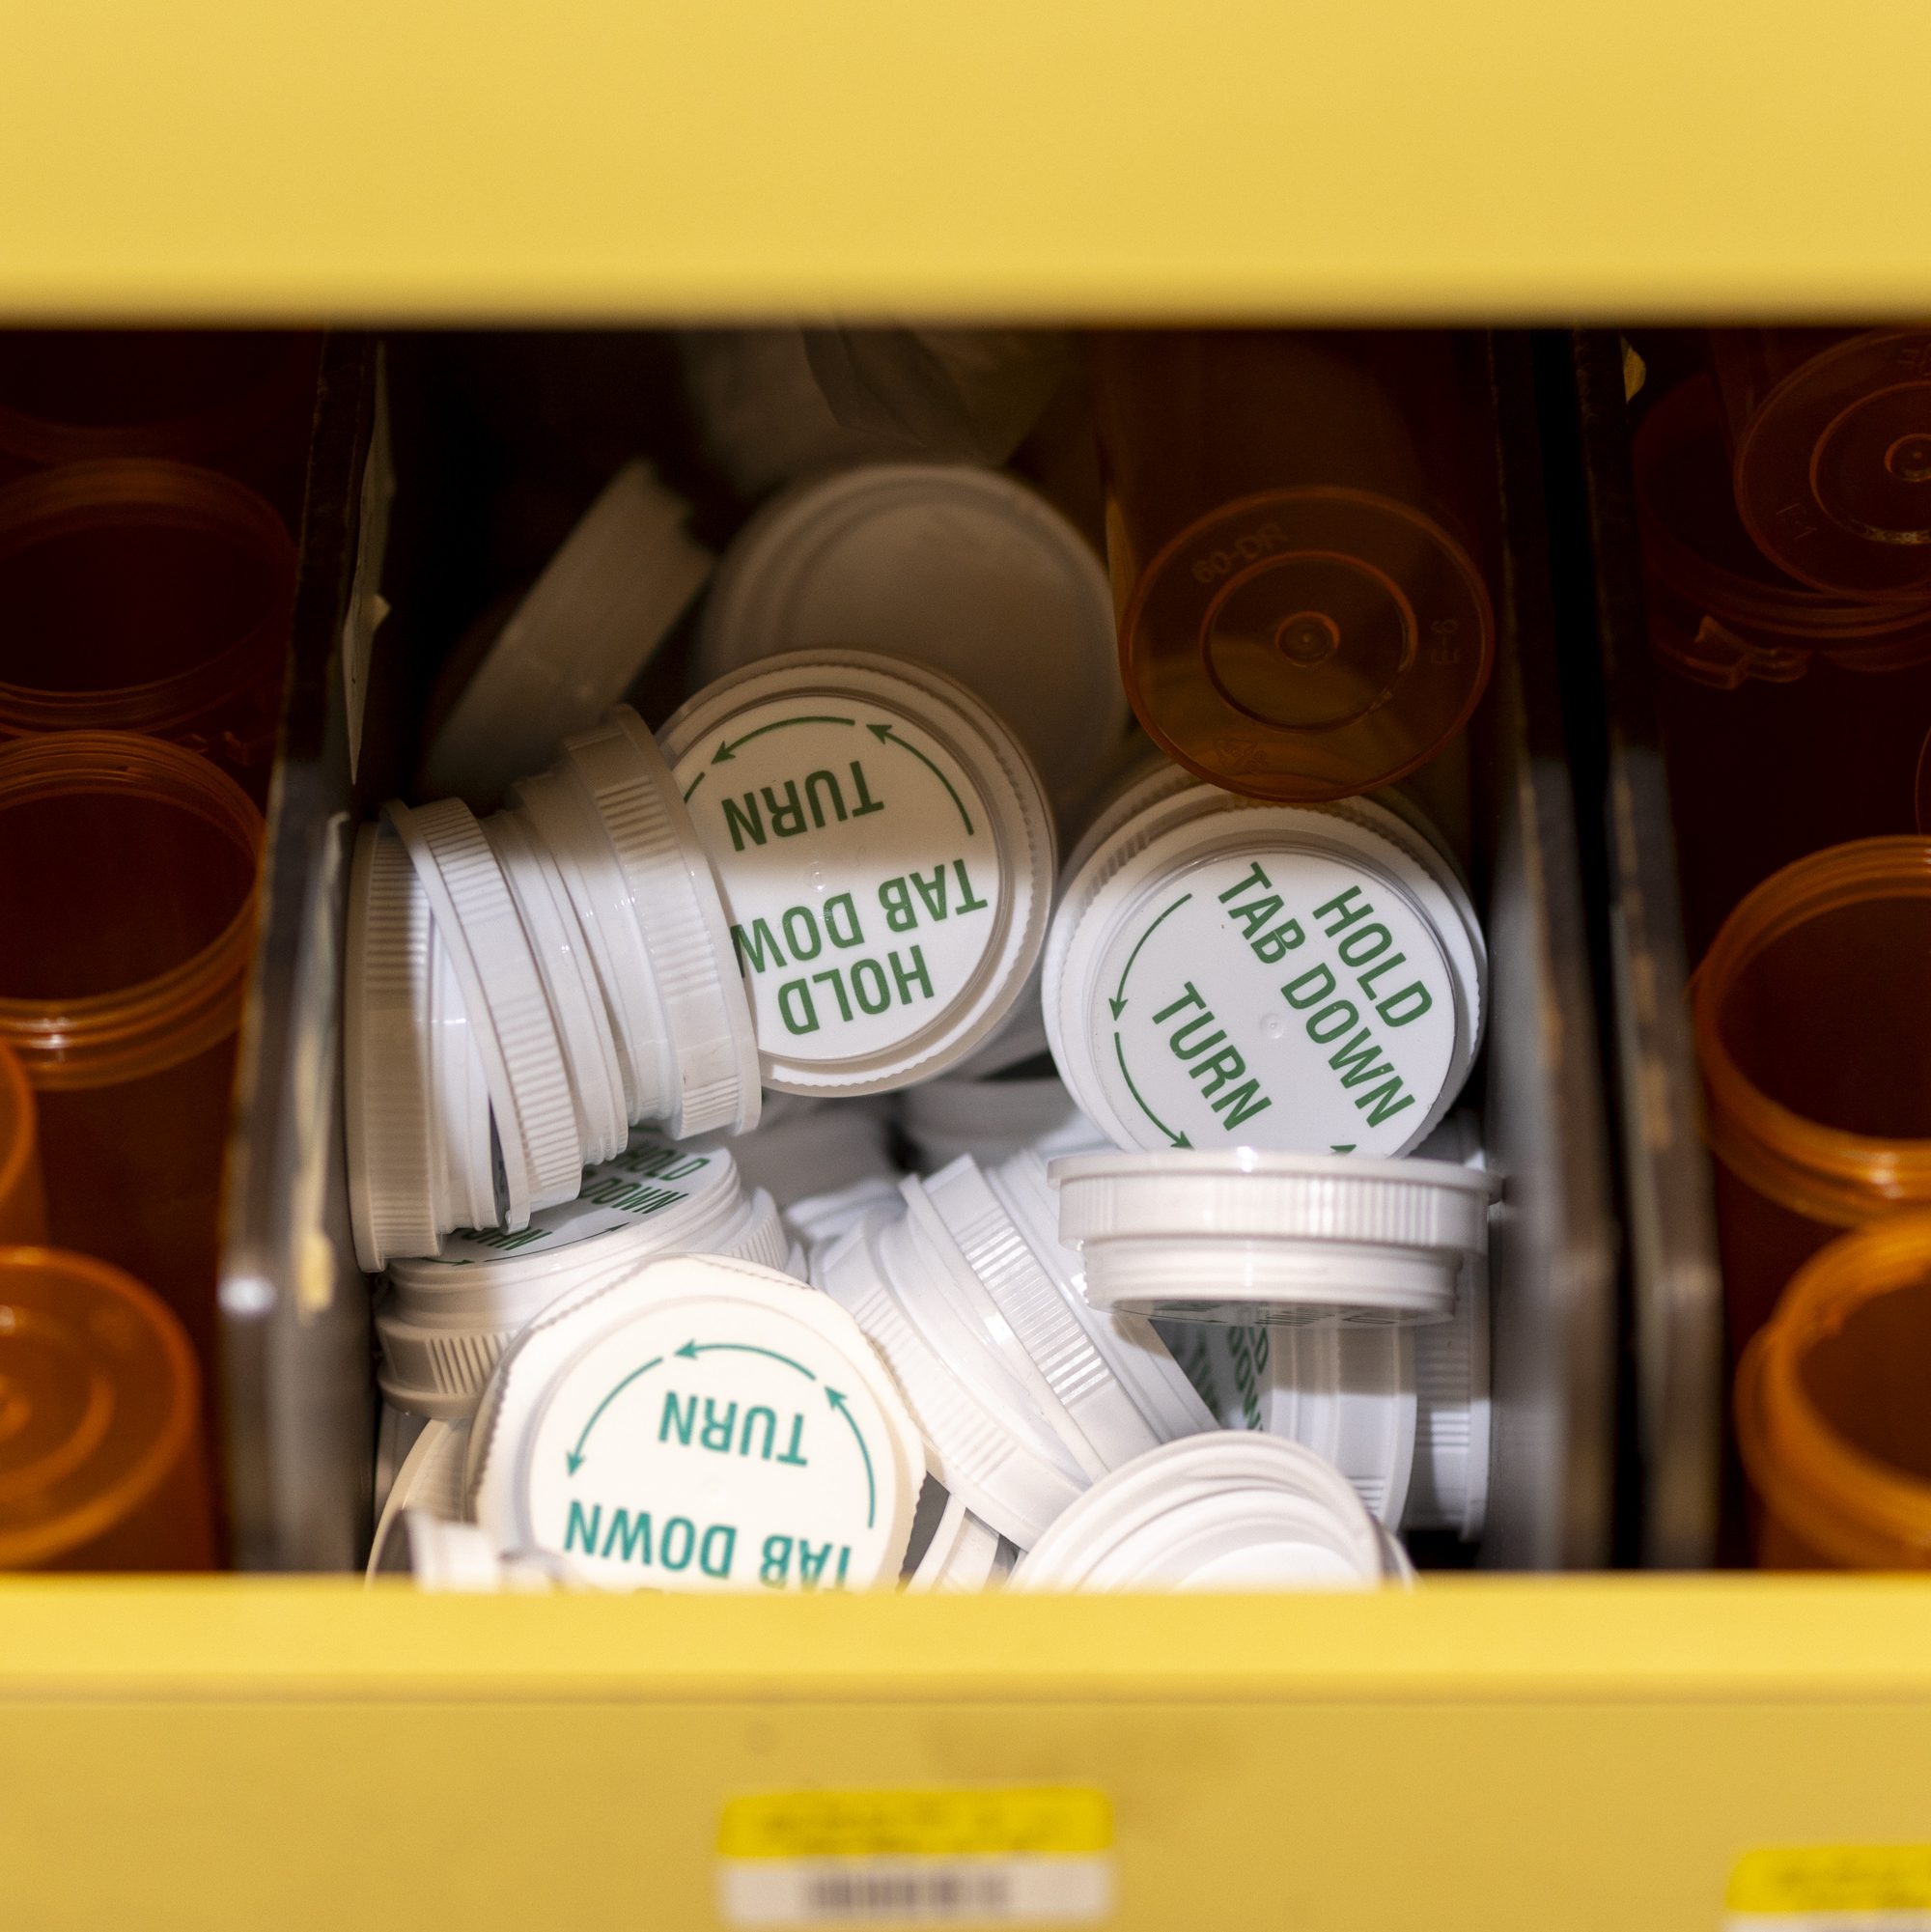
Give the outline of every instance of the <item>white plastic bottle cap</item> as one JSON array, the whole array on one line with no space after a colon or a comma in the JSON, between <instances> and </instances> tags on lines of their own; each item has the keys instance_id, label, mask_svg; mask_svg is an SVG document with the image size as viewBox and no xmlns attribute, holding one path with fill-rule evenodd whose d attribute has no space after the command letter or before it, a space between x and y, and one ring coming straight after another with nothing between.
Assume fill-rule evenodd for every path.
<instances>
[{"instance_id":1,"label":"white plastic bottle cap","mask_svg":"<svg viewBox=\"0 0 1931 1932\"><path fill-rule=\"evenodd\" d=\"M857 1329L831 1302L778 1273L714 1255L652 1259L617 1282L573 1296L529 1326L499 1362L473 1428L468 1481L471 1513L504 1550L549 1554L570 1579L608 1588L694 1590L865 1588L897 1581L921 1476L917 1433L886 1373Z\"/></svg>"},{"instance_id":2,"label":"white plastic bottle cap","mask_svg":"<svg viewBox=\"0 0 1931 1932\"><path fill-rule=\"evenodd\" d=\"M922 1171L934 1170L967 1153L986 1167L1027 1149L1047 1159L1107 1147L1106 1137L1080 1112L1056 1074L1038 1078L985 1079L941 1078L908 1089L903 1097L903 1127Z\"/></svg>"},{"instance_id":3,"label":"white plastic bottle cap","mask_svg":"<svg viewBox=\"0 0 1931 1932\"><path fill-rule=\"evenodd\" d=\"M463 1416L472 1413L492 1368L518 1330L560 1297L585 1284L615 1279L648 1256L678 1252L718 1253L777 1269L786 1259L788 1243L774 1204L764 1190L745 1191L727 1150L678 1147L639 1129L623 1154L585 1172L577 1199L539 1212L522 1231L461 1230L446 1243L437 1258L393 1261L374 1322L383 1357L378 1379L390 1403L436 1417Z\"/></svg>"},{"instance_id":4,"label":"white plastic bottle cap","mask_svg":"<svg viewBox=\"0 0 1931 1932\"><path fill-rule=\"evenodd\" d=\"M1044 959L1042 1005L1053 1057L1077 1104L1122 1147L1234 1147L1391 1156L1409 1151L1440 1121L1464 1084L1481 1039L1487 961L1478 923L1452 862L1398 815L1367 799L1322 807L1266 806L1197 784L1163 795L1156 777L1131 795L1147 802L1101 841L1065 883Z\"/></svg>"},{"instance_id":5,"label":"white plastic bottle cap","mask_svg":"<svg viewBox=\"0 0 1931 1932\"><path fill-rule=\"evenodd\" d=\"M460 985L485 1071L504 1167L508 1226L521 1227L534 1208L572 1198L584 1164L567 1060L516 904L493 853L473 814L458 799L412 809L394 801L384 808L384 817L406 846Z\"/></svg>"},{"instance_id":6,"label":"white plastic bottle cap","mask_svg":"<svg viewBox=\"0 0 1931 1932\"><path fill-rule=\"evenodd\" d=\"M443 1230L462 1219L493 1220L500 1210L487 1079L462 995L431 917L430 905L406 848L387 827L364 826L358 833L351 869L346 951L344 1045L345 1118L352 1232L359 1265L375 1273L395 1255L434 1252Z\"/></svg>"},{"instance_id":7,"label":"white plastic bottle cap","mask_svg":"<svg viewBox=\"0 0 1931 1932\"><path fill-rule=\"evenodd\" d=\"M856 1093L883 1091L945 1071L990 1035L1017 999L1043 942L1054 863L1051 823L1033 770L1010 734L967 692L936 673L857 653L814 651L732 675L687 703L664 727L664 746L716 874L753 1011L766 1083L786 1091Z\"/></svg>"},{"instance_id":8,"label":"white plastic bottle cap","mask_svg":"<svg viewBox=\"0 0 1931 1932\"><path fill-rule=\"evenodd\" d=\"M1497 1190L1490 1175L1459 1164L1419 1160L1386 1161L1234 1149L1218 1155L1195 1151L1075 1156L1052 1163L1060 1193L1060 1234L1083 1255L1088 1297L1097 1306L1180 1320L1296 1322L1336 1312L1356 1320L1441 1320L1451 1312L1462 1259L1487 1252L1488 1211Z\"/></svg>"},{"instance_id":9,"label":"white plastic bottle cap","mask_svg":"<svg viewBox=\"0 0 1931 1932\"><path fill-rule=\"evenodd\" d=\"M1241 1590L1363 1587L1413 1577L1399 1546L1366 1510L1343 1475L1314 1452L1279 1437L1223 1432L1166 1444L1107 1476L1072 1506L1018 1564L1011 1586L1027 1591Z\"/></svg>"},{"instance_id":10,"label":"white plastic bottle cap","mask_svg":"<svg viewBox=\"0 0 1931 1932\"><path fill-rule=\"evenodd\" d=\"M939 670L973 691L1024 742L1058 807L1087 792L1127 726L1129 712L1119 674L1112 600L1102 563L1073 525L1029 488L1001 472L955 465L882 464L843 470L793 488L761 511L728 550L703 612L696 673L708 682L782 652L828 647L873 651Z\"/></svg>"},{"instance_id":11,"label":"white plastic bottle cap","mask_svg":"<svg viewBox=\"0 0 1931 1932\"><path fill-rule=\"evenodd\" d=\"M1313 1450L1341 1470L1378 1520L1392 1526L1404 1523L1416 1449L1417 1407L1414 1367L1419 1338L1452 1330L1453 1321L1414 1330L1403 1326L1349 1323L1330 1318L1293 1326L1235 1326L1198 1322L1172 1324L1162 1336L1223 1427L1274 1433Z\"/></svg>"},{"instance_id":12,"label":"white plastic bottle cap","mask_svg":"<svg viewBox=\"0 0 1931 1932\"><path fill-rule=\"evenodd\" d=\"M938 1594L978 1593L993 1586L1009 1575L1013 1562L1012 1546L928 1475L922 1492L907 1558L905 1584L910 1593Z\"/></svg>"},{"instance_id":13,"label":"white plastic bottle cap","mask_svg":"<svg viewBox=\"0 0 1931 1932\"><path fill-rule=\"evenodd\" d=\"M757 1040L745 993L735 967L718 884L670 770L649 730L630 708L617 705L601 724L566 740L563 763L593 799L602 832L617 858L624 891L644 952L667 1063L659 1075L661 1093L640 1102L647 1117L660 1119L674 1139L718 1131L742 1132L758 1119Z\"/></svg>"},{"instance_id":14,"label":"white plastic bottle cap","mask_svg":"<svg viewBox=\"0 0 1931 1932\"><path fill-rule=\"evenodd\" d=\"M1081 1291L1077 1259L1057 1239L1045 1163L1026 1153L987 1174L966 1156L924 1182L905 1181L901 1218L882 1211L813 1256L816 1278L847 1305L892 1364L923 1431L933 1470L1001 1533L1028 1545L1066 1502L1068 1474L1083 1484L1157 1444L1211 1426L1213 1418L1149 1325L1091 1308ZM991 1428L1006 1441L988 1443Z\"/></svg>"},{"instance_id":15,"label":"white plastic bottle cap","mask_svg":"<svg viewBox=\"0 0 1931 1932\"><path fill-rule=\"evenodd\" d=\"M685 529L689 505L659 482L647 462L632 461L620 469L584 515L520 602L457 700L424 758L418 786L431 796L458 795L481 810L492 806L509 784L548 765L565 736L590 726L628 690L709 576L714 560Z\"/></svg>"},{"instance_id":16,"label":"white plastic bottle cap","mask_svg":"<svg viewBox=\"0 0 1931 1932\"><path fill-rule=\"evenodd\" d=\"M585 1163L593 1166L623 1148L629 1126L626 1093L609 1011L558 870L546 862L520 811L498 812L482 824L522 922L545 989L561 1044Z\"/></svg>"},{"instance_id":17,"label":"white plastic bottle cap","mask_svg":"<svg viewBox=\"0 0 1931 1932\"><path fill-rule=\"evenodd\" d=\"M880 1209L812 1254L813 1280L853 1317L888 1365L915 1417L925 1444L927 1470L970 1509L1021 1547L1027 1547L1085 1486L1088 1477L1043 1414L1034 1391L993 1343L977 1307L960 1308L946 1289L964 1271L962 1262L934 1246L927 1231L904 1212Z\"/></svg>"},{"instance_id":18,"label":"white plastic bottle cap","mask_svg":"<svg viewBox=\"0 0 1931 1932\"><path fill-rule=\"evenodd\" d=\"M443 1522L462 1517L463 1475L468 1444L468 1422L427 1421L403 1462L380 1510L365 1574L372 1580L379 1574L406 1571L411 1566L404 1518L410 1513L426 1514Z\"/></svg>"}]
</instances>

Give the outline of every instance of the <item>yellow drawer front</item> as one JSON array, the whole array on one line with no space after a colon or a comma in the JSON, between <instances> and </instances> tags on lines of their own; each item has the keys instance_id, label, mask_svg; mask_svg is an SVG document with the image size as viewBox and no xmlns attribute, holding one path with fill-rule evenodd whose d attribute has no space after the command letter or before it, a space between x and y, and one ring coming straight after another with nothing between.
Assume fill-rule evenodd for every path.
<instances>
[{"instance_id":1,"label":"yellow drawer front","mask_svg":"<svg viewBox=\"0 0 1931 1932\"><path fill-rule=\"evenodd\" d=\"M1480 317L1667 310L1881 314L1931 308L1931 256L1911 200L1922 173L1922 79L1931 69L1931 10L1903 0L1625 0L1610 9L1514 0L1334 5L1229 0L1177 9L1169 0L828 0L828 4L484 0L398 7L383 0L67 0L9 10L0 144L0 314L609 318L772 311Z\"/></svg>"},{"instance_id":2,"label":"yellow drawer front","mask_svg":"<svg viewBox=\"0 0 1931 1932\"><path fill-rule=\"evenodd\" d=\"M1220 1601L440 1599L323 1582L14 1583L0 1589L0 1863L9 1927L385 1928L617 1925L679 1928L719 1924L720 1843L736 1864L798 1847L852 1851L882 1828L913 1855L1014 1845L1105 1867L1116 1926L1284 1925L1292 1928L1713 1932L1748 1855L1792 1847L1904 1847L1931 1840L1931 1583L1734 1581L1436 1582L1410 1597ZM1761 1860L1746 1871L1739 1904L1766 1893Z\"/></svg>"}]
</instances>

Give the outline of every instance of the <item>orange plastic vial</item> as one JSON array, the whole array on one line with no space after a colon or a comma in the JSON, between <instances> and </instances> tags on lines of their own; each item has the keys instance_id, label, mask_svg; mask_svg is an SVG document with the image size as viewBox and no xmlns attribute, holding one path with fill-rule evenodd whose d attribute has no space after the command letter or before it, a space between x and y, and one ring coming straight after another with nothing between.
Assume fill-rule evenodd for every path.
<instances>
[{"instance_id":1,"label":"orange plastic vial","mask_svg":"<svg viewBox=\"0 0 1931 1932\"><path fill-rule=\"evenodd\" d=\"M1693 1018L1713 1151L1726 1306L1733 1357L1767 1319L1778 1294L1803 1263L1839 1232L1905 1208L1931 1208L1931 1028L1925 1025L1925 992L1931 968L1931 838L1902 836L1855 842L1813 854L1774 875L1749 895L1726 921L1693 977Z\"/></svg>"},{"instance_id":2,"label":"orange plastic vial","mask_svg":"<svg viewBox=\"0 0 1931 1932\"><path fill-rule=\"evenodd\" d=\"M264 795L273 751L295 577L295 549L274 510L245 486L213 472L168 462L133 460L68 464L0 487L0 738L61 730L125 730L163 737L213 757Z\"/></svg>"},{"instance_id":3,"label":"orange plastic vial","mask_svg":"<svg viewBox=\"0 0 1931 1932\"><path fill-rule=\"evenodd\" d=\"M1931 1215L1897 1216L1842 1237L1817 1254L1793 1279L1771 1319L1745 1355L1736 1382L1736 1419L1741 1455L1760 1505L1757 1532L1759 1561L1765 1568L1917 1570L1931 1567L1931 1404L1926 1401L1926 1363L1931 1360Z\"/></svg>"},{"instance_id":4,"label":"orange plastic vial","mask_svg":"<svg viewBox=\"0 0 1931 1932\"><path fill-rule=\"evenodd\" d=\"M1931 595L1931 329L1890 328L1858 332L1827 329L1723 329L1710 333L1712 363L1731 443L1735 495L1742 521L1760 550L1789 574L1819 589L1868 600L1924 600Z\"/></svg>"},{"instance_id":5,"label":"orange plastic vial","mask_svg":"<svg viewBox=\"0 0 1931 1932\"><path fill-rule=\"evenodd\" d=\"M252 950L262 818L235 782L205 760L162 741L114 733L67 733L0 745L0 1042L15 1052L36 1093L49 1233L55 1243L107 1258L151 1286L178 1313L206 1361L213 1337L219 1199L238 1028Z\"/></svg>"},{"instance_id":6,"label":"orange plastic vial","mask_svg":"<svg viewBox=\"0 0 1931 1932\"><path fill-rule=\"evenodd\" d=\"M266 491L292 519L299 513L299 491L314 410L320 338L312 333L199 330L0 329L0 477L61 463L130 457L163 459L220 470Z\"/></svg>"},{"instance_id":7,"label":"orange plastic vial","mask_svg":"<svg viewBox=\"0 0 1931 1932\"><path fill-rule=\"evenodd\" d=\"M211 1507L200 1432L200 1378L182 1327L156 1298L123 1272L91 1257L43 1247L0 1247L0 1570L188 1571L212 1566Z\"/></svg>"},{"instance_id":8,"label":"orange plastic vial","mask_svg":"<svg viewBox=\"0 0 1931 1932\"><path fill-rule=\"evenodd\" d=\"M36 1244L45 1241L46 1225L34 1095L17 1056L0 1044L0 1246Z\"/></svg>"},{"instance_id":9,"label":"orange plastic vial","mask_svg":"<svg viewBox=\"0 0 1931 1932\"><path fill-rule=\"evenodd\" d=\"M1693 942L1704 942L1745 893L1777 868L1826 845L1915 829L1916 765L1931 708L1931 602L1873 604L1801 584L1763 556L1740 522L1731 491L1723 427L1714 384L1702 375L1648 404L1634 442L1651 645L1671 673L1657 688L1677 810L1682 876Z\"/></svg>"},{"instance_id":10,"label":"orange plastic vial","mask_svg":"<svg viewBox=\"0 0 1931 1932\"><path fill-rule=\"evenodd\" d=\"M1495 492L1481 339L1443 332L1147 332L1105 334L1094 346L1095 406L1106 484L1106 533L1126 687L1145 730L1174 760L1237 792L1286 802L1332 799L1387 783L1423 765L1463 729L1484 689L1493 658L1495 621L1479 557L1489 549Z\"/></svg>"}]
</instances>

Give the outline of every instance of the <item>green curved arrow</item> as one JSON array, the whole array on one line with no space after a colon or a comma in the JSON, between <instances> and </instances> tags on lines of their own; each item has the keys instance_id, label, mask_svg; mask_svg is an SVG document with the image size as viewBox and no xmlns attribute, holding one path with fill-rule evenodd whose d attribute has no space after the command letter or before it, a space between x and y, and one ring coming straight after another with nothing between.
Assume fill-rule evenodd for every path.
<instances>
[{"instance_id":1,"label":"green curved arrow","mask_svg":"<svg viewBox=\"0 0 1931 1932\"><path fill-rule=\"evenodd\" d=\"M926 754L909 742L895 735L890 724L873 722L865 727L882 743L889 742L907 750L928 767L946 789L959 812L968 837L975 835L972 821L959 794L941 769Z\"/></svg>"},{"instance_id":2,"label":"green curved arrow","mask_svg":"<svg viewBox=\"0 0 1931 1932\"><path fill-rule=\"evenodd\" d=\"M831 1407L843 1416L852 1430L864 1461L868 1486L868 1527L874 1526L876 1516L876 1483L873 1466L867 1445L843 1393L826 1386L826 1395Z\"/></svg>"},{"instance_id":3,"label":"green curved arrow","mask_svg":"<svg viewBox=\"0 0 1931 1932\"><path fill-rule=\"evenodd\" d=\"M1137 1089L1127 1064L1120 1033L1116 1029L1114 1036L1116 1054L1122 1075L1133 1098L1146 1117L1164 1134L1176 1148L1191 1147L1191 1141L1183 1134L1176 1133L1155 1114Z\"/></svg>"},{"instance_id":4,"label":"green curved arrow","mask_svg":"<svg viewBox=\"0 0 1931 1932\"><path fill-rule=\"evenodd\" d=\"M680 1358L694 1360L704 1353L724 1351L753 1353L784 1363L807 1378L816 1381L815 1371L785 1355L757 1345L725 1343L699 1345L692 1339L674 1352Z\"/></svg>"},{"instance_id":5,"label":"green curved arrow","mask_svg":"<svg viewBox=\"0 0 1931 1932\"><path fill-rule=\"evenodd\" d=\"M1118 1020L1124 1010L1127 978L1139 952L1161 923L1192 897L1190 891L1183 894L1158 914L1136 940L1123 966L1115 996L1110 997L1108 1002L1113 1019Z\"/></svg>"},{"instance_id":6,"label":"green curved arrow","mask_svg":"<svg viewBox=\"0 0 1931 1932\"><path fill-rule=\"evenodd\" d=\"M776 721L757 728L734 740L721 740L712 758L711 766L732 761L738 748L759 737L796 725L812 723L850 726L855 723L854 718L824 715L800 715ZM707 775L710 765L699 771L682 795L686 804Z\"/></svg>"},{"instance_id":7,"label":"green curved arrow","mask_svg":"<svg viewBox=\"0 0 1931 1932\"><path fill-rule=\"evenodd\" d=\"M765 735L794 726L805 724L854 725L855 720L849 717L815 715L799 715L775 721L747 732L736 740L721 741L711 761L712 766L731 761L740 746Z\"/></svg>"},{"instance_id":8,"label":"green curved arrow","mask_svg":"<svg viewBox=\"0 0 1931 1932\"><path fill-rule=\"evenodd\" d=\"M661 1363L664 1358L658 1357L630 1371L607 1391L592 1413L579 1435L574 1448L567 1452L568 1472L572 1475L577 1472L584 1458L585 1445L590 1433L608 1406L630 1384Z\"/></svg>"}]
</instances>

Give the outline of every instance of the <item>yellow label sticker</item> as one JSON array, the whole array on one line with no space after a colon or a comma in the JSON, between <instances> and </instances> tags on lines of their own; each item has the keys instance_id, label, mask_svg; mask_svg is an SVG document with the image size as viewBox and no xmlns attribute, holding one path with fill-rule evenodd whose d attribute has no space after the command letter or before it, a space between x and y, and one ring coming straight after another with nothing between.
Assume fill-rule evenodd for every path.
<instances>
[{"instance_id":1,"label":"yellow label sticker","mask_svg":"<svg viewBox=\"0 0 1931 1932\"><path fill-rule=\"evenodd\" d=\"M718 1906L725 1924L750 1932L788 1927L949 1925L993 1928L1098 1926L1110 1918L1115 1894L1112 1806L1104 1792L1089 1786L1047 1785L813 1790L751 1794L727 1803L718 1831Z\"/></svg>"},{"instance_id":2,"label":"yellow label sticker","mask_svg":"<svg viewBox=\"0 0 1931 1932\"><path fill-rule=\"evenodd\" d=\"M1111 1806L1105 1793L1093 1787L1049 1785L1015 1787L955 1787L793 1791L743 1796L726 1803L716 1844L720 1856L738 1859L993 1855L1095 1855L1110 1850L1113 1840Z\"/></svg>"},{"instance_id":3,"label":"yellow label sticker","mask_svg":"<svg viewBox=\"0 0 1931 1932\"><path fill-rule=\"evenodd\" d=\"M1730 1915L1791 1921L1843 1914L1931 1915L1931 1845L1892 1846L1819 1846L1763 1849L1745 1854L1732 1870L1724 1901Z\"/></svg>"}]
</instances>

